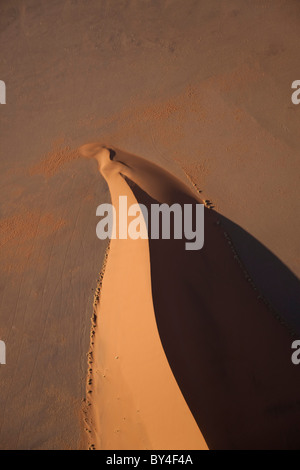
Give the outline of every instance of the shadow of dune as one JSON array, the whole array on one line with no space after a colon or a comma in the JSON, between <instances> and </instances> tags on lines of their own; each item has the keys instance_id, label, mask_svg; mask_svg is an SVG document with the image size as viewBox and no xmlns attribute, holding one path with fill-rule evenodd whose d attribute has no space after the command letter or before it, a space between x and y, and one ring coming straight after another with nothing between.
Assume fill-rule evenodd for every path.
<instances>
[{"instance_id":1,"label":"shadow of dune","mask_svg":"<svg viewBox=\"0 0 300 470\"><path fill-rule=\"evenodd\" d=\"M300 281L290 270L286 265L282 262L267 248L252 236L235 223L224 217L219 215L221 222L229 235L238 252L239 256L247 268L247 270L262 294L270 303L273 308L294 331L296 335L300 336Z\"/></svg>"},{"instance_id":2,"label":"shadow of dune","mask_svg":"<svg viewBox=\"0 0 300 470\"><path fill-rule=\"evenodd\" d=\"M185 247L186 239L149 239L152 298L159 335L168 361L180 389L210 449L300 449L300 369L291 362L293 336L300 337L299 302L300 282L279 259L247 232L212 209L205 208L204 247L198 251L187 251ZM159 203L195 205L201 201L199 195L165 170L146 160L114 148L110 155L109 170L121 174L131 189L138 203L146 205L150 214L150 205ZM97 156L101 168L101 153L99 144L91 144L85 148L85 155ZM108 178L105 167L101 173ZM151 219L147 226L151 234Z\"/></svg>"},{"instance_id":3,"label":"shadow of dune","mask_svg":"<svg viewBox=\"0 0 300 470\"><path fill-rule=\"evenodd\" d=\"M205 240L203 249L199 251L185 251L185 240L157 240L149 239L153 303L160 337L168 360L178 384L203 434L210 449L300 449L300 378L299 369L291 363L291 348L292 338L284 323L290 328L299 332L299 280L271 252L240 227L212 210L205 209ZM146 205L149 212L151 204L166 202L154 199L135 183L126 178L138 202ZM172 203L195 204L195 199L178 193ZM241 259L245 262L257 285L257 287L244 269ZM269 307L259 293L258 287L273 305ZM238 257L231 239L239 248Z\"/></svg>"}]
</instances>

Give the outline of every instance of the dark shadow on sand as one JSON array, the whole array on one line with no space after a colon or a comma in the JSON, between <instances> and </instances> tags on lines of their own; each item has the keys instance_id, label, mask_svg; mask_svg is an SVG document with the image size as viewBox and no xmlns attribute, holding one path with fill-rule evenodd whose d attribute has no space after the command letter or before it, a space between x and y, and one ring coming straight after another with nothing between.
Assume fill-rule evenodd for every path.
<instances>
[{"instance_id":1,"label":"dark shadow on sand","mask_svg":"<svg viewBox=\"0 0 300 470\"><path fill-rule=\"evenodd\" d=\"M243 229L214 211L205 209L205 237L204 248L199 251L185 251L185 240L149 240L153 302L160 337L168 360L178 384L205 438L210 449L300 449L300 369L291 362L292 329L300 339L300 282L285 265L265 247ZM147 206L150 211L150 204L165 202L155 200L134 183L126 178L138 202ZM173 202L195 204L195 200L184 194L181 199ZM251 277L245 272L242 262L246 265ZM266 305L262 293L270 304Z\"/></svg>"}]
</instances>

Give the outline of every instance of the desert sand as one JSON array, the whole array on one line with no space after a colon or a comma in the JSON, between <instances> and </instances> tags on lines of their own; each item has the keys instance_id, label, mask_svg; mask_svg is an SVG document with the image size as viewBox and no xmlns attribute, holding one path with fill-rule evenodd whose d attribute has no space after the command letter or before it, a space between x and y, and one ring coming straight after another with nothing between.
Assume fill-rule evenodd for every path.
<instances>
[{"instance_id":1,"label":"desert sand","mask_svg":"<svg viewBox=\"0 0 300 470\"><path fill-rule=\"evenodd\" d=\"M170 325L165 305L171 301L180 304L182 297L174 299L183 273L194 273L195 265L180 258L180 247L163 248L164 257L153 244L131 251L131 256L143 256L148 318L158 360L174 398L197 446L243 446L236 433L247 438L247 446L295 447L297 432L291 415L298 417L298 401L293 394L298 387L290 363L290 330L300 334L299 299L300 252L299 193L299 107L291 104L291 85L298 77L299 1L291 1L147 0L91 0L87 3L75 0L10 0L0 1L0 79L6 83L6 105L0 105L0 340L6 344L7 364L0 366L0 449L86 449L90 443L109 447L100 419L88 443L85 418L89 351L94 298L108 243L96 239L96 206L110 201L110 192L104 178L99 176L97 161L80 158L78 147L88 142L107 142L136 156L159 166L158 187L162 171L177 177L184 184L201 191L201 198L212 202L227 238L213 230L211 250L228 259L230 275L220 266L211 267L218 277L200 270L181 294L190 299L185 336L195 326L196 314L211 309L213 322L222 325L221 333L209 325L208 339L214 334L214 349L205 349L206 364L200 363L207 388L196 405L192 395L190 369L181 365L164 329ZM133 180L138 185L135 189L123 182L122 188L138 201L152 194L139 168ZM116 250L109 252L103 288L113 282L113 265L119 257ZM153 439L155 420L146 420L154 428L135 445L161 445ZM204 337L195 346L192 342L186 354L204 357ZM118 416L104 416L112 431L118 429L122 407L115 405ZM210 360L217 366L216 388L205 370ZM136 426L147 418L129 414L134 424L128 442L136 440ZM211 305L201 307L200 288L204 282ZM170 284L163 266L170 264L177 275ZM105 333L97 323L96 349L101 347ZM279 386L275 397L260 381L265 374L268 385ZM231 313L224 300L228 292L230 306L234 296L240 300ZM259 292L246 289L244 270ZM258 442L253 436L260 422L264 439ZM166 297L157 303L157 290L163 284ZM277 432L289 423L291 429L279 440ZM216 404L212 414L205 398L208 393ZM121 361L110 359L114 378ZM135 400L130 406L127 388L126 410L138 408ZM246 388L253 391L248 393L249 409L242 399ZM113 437L124 447L129 445L121 435ZM236 252L243 267L231 265ZM210 391L224 389L223 401ZM155 314L161 345L153 328ZM243 336L254 357L245 352ZM149 291L149 275L152 282L152 307ZM100 393L95 380L92 395ZM228 364L235 363L228 379ZM269 308L256 301L265 298ZM242 370L240 355L247 359ZM221 284L222 275L231 285ZM200 315L200 329L206 332ZM230 240L235 251L228 251ZM231 321L222 323L229 313ZM93 400L101 410L100 400Z\"/></svg>"},{"instance_id":2,"label":"desert sand","mask_svg":"<svg viewBox=\"0 0 300 470\"><path fill-rule=\"evenodd\" d=\"M91 434L90 446L100 449L205 449L200 429L210 449L299 449L300 430L299 426L300 410L299 406L300 378L298 371L290 360L292 327L265 302L240 260L217 212L207 207L205 217L205 245L201 251L186 251L184 240L130 240L111 239L110 247L98 304L95 310L97 321L91 349L91 372L87 390L90 406L88 412ZM183 204L202 202L199 195L163 169L140 158L114 148L110 151L96 143L84 147L81 151L84 156L94 156L98 162L100 172L108 182L113 205L117 208L119 195L128 195L128 204L139 202L149 207L152 203ZM181 391L198 425L198 435L193 421L179 392Z\"/></svg>"},{"instance_id":3,"label":"desert sand","mask_svg":"<svg viewBox=\"0 0 300 470\"><path fill-rule=\"evenodd\" d=\"M92 434L89 446L94 444L97 449L206 449L205 441L177 385L162 347L157 328L152 298L150 257L148 240L139 239L135 240L118 238L111 241L100 294L101 300L96 309L97 327L92 341L94 345L90 352L92 372L89 376L87 395L89 401L88 416ZM122 177L124 166L110 160L110 154L107 148L94 153L101 171L108 183L113 205L118 209L118 195L127 196L128 206L137 202L129 187ZM85 146L83 153L93 152L93 146ZM151 187L160 184L154 174L154 181L150 181Z\"/></svg>"}]
</instances>

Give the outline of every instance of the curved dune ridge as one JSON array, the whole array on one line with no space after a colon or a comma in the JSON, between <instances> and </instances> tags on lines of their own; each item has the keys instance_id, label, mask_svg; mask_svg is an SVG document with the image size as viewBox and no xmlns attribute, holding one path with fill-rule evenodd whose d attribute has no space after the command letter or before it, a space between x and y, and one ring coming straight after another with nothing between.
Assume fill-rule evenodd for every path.
<instances>
[{"instance_id":1,"label":"curved dune ridge","mask_svg":"<svg viewBox=\"0 0 300 470\"><path fill-rule=\"evenodd\" d=\"M205 236L204 249L197 251L185 251L185 240L112 239L101 289L101 297L94 313L94 328L91 345L89 377L87 391L87 417L90 447L100 449L266 449L297 449L300 445L300 378L298 370L291 362L291 337L287 328L279 322L259 296L255 286L244 274L216 212L205 209ZM191 204L202 202L197 193L163 169L141 158L113 148L108 149L99 144L89 144L81 148L81 155L97 159L99 171L108 183L113 204L118 211L118 199L121 194L128 196L128 204L141 203L149 207L152 203Z\"/></svg>"}]
</instances>

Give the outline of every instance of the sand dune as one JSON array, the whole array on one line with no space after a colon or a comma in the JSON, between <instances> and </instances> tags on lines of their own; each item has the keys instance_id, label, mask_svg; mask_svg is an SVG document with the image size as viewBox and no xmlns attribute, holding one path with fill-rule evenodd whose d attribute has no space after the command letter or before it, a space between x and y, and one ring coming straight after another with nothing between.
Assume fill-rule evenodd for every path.
<instances>
[{"instance_id":1,"label":"sand dune","mask_svg":"<svg viewBox=\"0 0 300 470\"><path fill-rule=\"evenodd\" d=\"M217 213L207 208L205 215L205 246L200 252L185 251L183 240L112 240L103 282L101 297L96 312L98 319L92 354L92 382L88 387L90 403L91 442L101 449L164 448L205 448L205 440L211 449L274 449L299 448L300 440L299 418L300 414L300 376L290 360L291 338L288 329L281 324L261 298L251 279L245 274ZM94 156L98 161L100 171L109 184L113 204L117 204L117 196L125 193L131 200L147 205L157 202L195 203L200 201L199 196L178 180L159 167L140 158L115 149L110 160L110 152L96 144L84 147L84 156Z\"/></svg>"},{"instance_id":2,"label":"sand dune","mask_svg":"<svg viewBox=\"0 0 300 470\"><path fill-rule=\"evenodd\" d=\"M107 185L97 171L97 162L78 158L77 148L85 142L104 141L158 164L155 178L149 168L144 176L139 158L131 166L131 179L121 185L136 200L158 189L162 200L169 200L169 189L161 193L170 177L161 172L161 166L184 180L184 171L201 191L204 199L211 199L220 214L221 225L214 227L212 244L196 257L180 255L182 247L144 243L146 261L140 266L141 277L149 269L143 299L133 305L131 324L137 325L137 309L144 311L145 295L149 300L147 312L156 318L164 353L156 341L158 358L168 358L169 389L177 393L178 407L183 412L182 395L210 447L267 446L293 447L297 445L298 387L294 376L300 367L290 370L290 342L284 329L272 325L275 312L265 307L256 291L252 291L241 264L231 284L233 250L230 239L258 287L288 324L300 334L300 276L299 119L300 106L291 102L291 84L298 77L300 2L277 0L266 2L203 0L102 0L0 1L0 79L6 83L7 104L0 106L1 145L0 150L0 339L6 343L7 363L0 366L0 449L85 449L81 437L86 426L80 409L86 392L86 357L90 342L90 322L95 284L108 242L95 238L96 205L111 201ZM108 292L109 271L114 291L128 280L134 256L141 257L136 248L119 255L115 245L109 256L102 292ZM93 405L97 402L103 448L110 434L103 425L118 402L110 399L108 391L119 389L121 375L115 369L105 396L111 409L105 409L93 383ZM109 327L98 325L94 346L106 352L113 349ZM118 292L113 300L121 305L116 314L104 306L110 318L122 314L125 294ZM228 254L224 267L214 258L218 251L213 242ZM139 399L130 388L126 395L126 410ZM124 436L123 447L138 442L136 430L131 438ZM178 338L178 318L185 322L182 337ZM204 444L195 431L192 445ZM195 343L185 344L192 328ZM138 445L159 445L144 438ZM119 258L128 254L121 271ZM195 312L186 301L187 296L197 308ZM145 435L150 422L143 417ZM119 269L122 283L114 282ZM200 344L206 352L201 363ZM122 415L118 404L116 419ZM204 387L196 385L203 378Z\"/></svg>"},{"instance_id":3,"label":"sand dune","mask_svg":"<svg viewBox=\"0 0 300 470\"><path fill-rule=\"evenodd\" d=\"M111 240L110 249L102 287L101 300L96 312L98 323L91 355L93 373L88 377L92 382L87 394L92 405L89 410L92 434L92 442L101 449L205 449L206 445L199 429L181 393L166 359L157 330L151 292L151 276L148 240L117 240ZM108 182L113 203L118 209L118 197L125 194L128 198L128 204L136 203L136 199L121 174L131 175L131 170L120 162L110 160L109 151L105 149L96 154L101 172Z\"/></svg>"}]
</instances>

